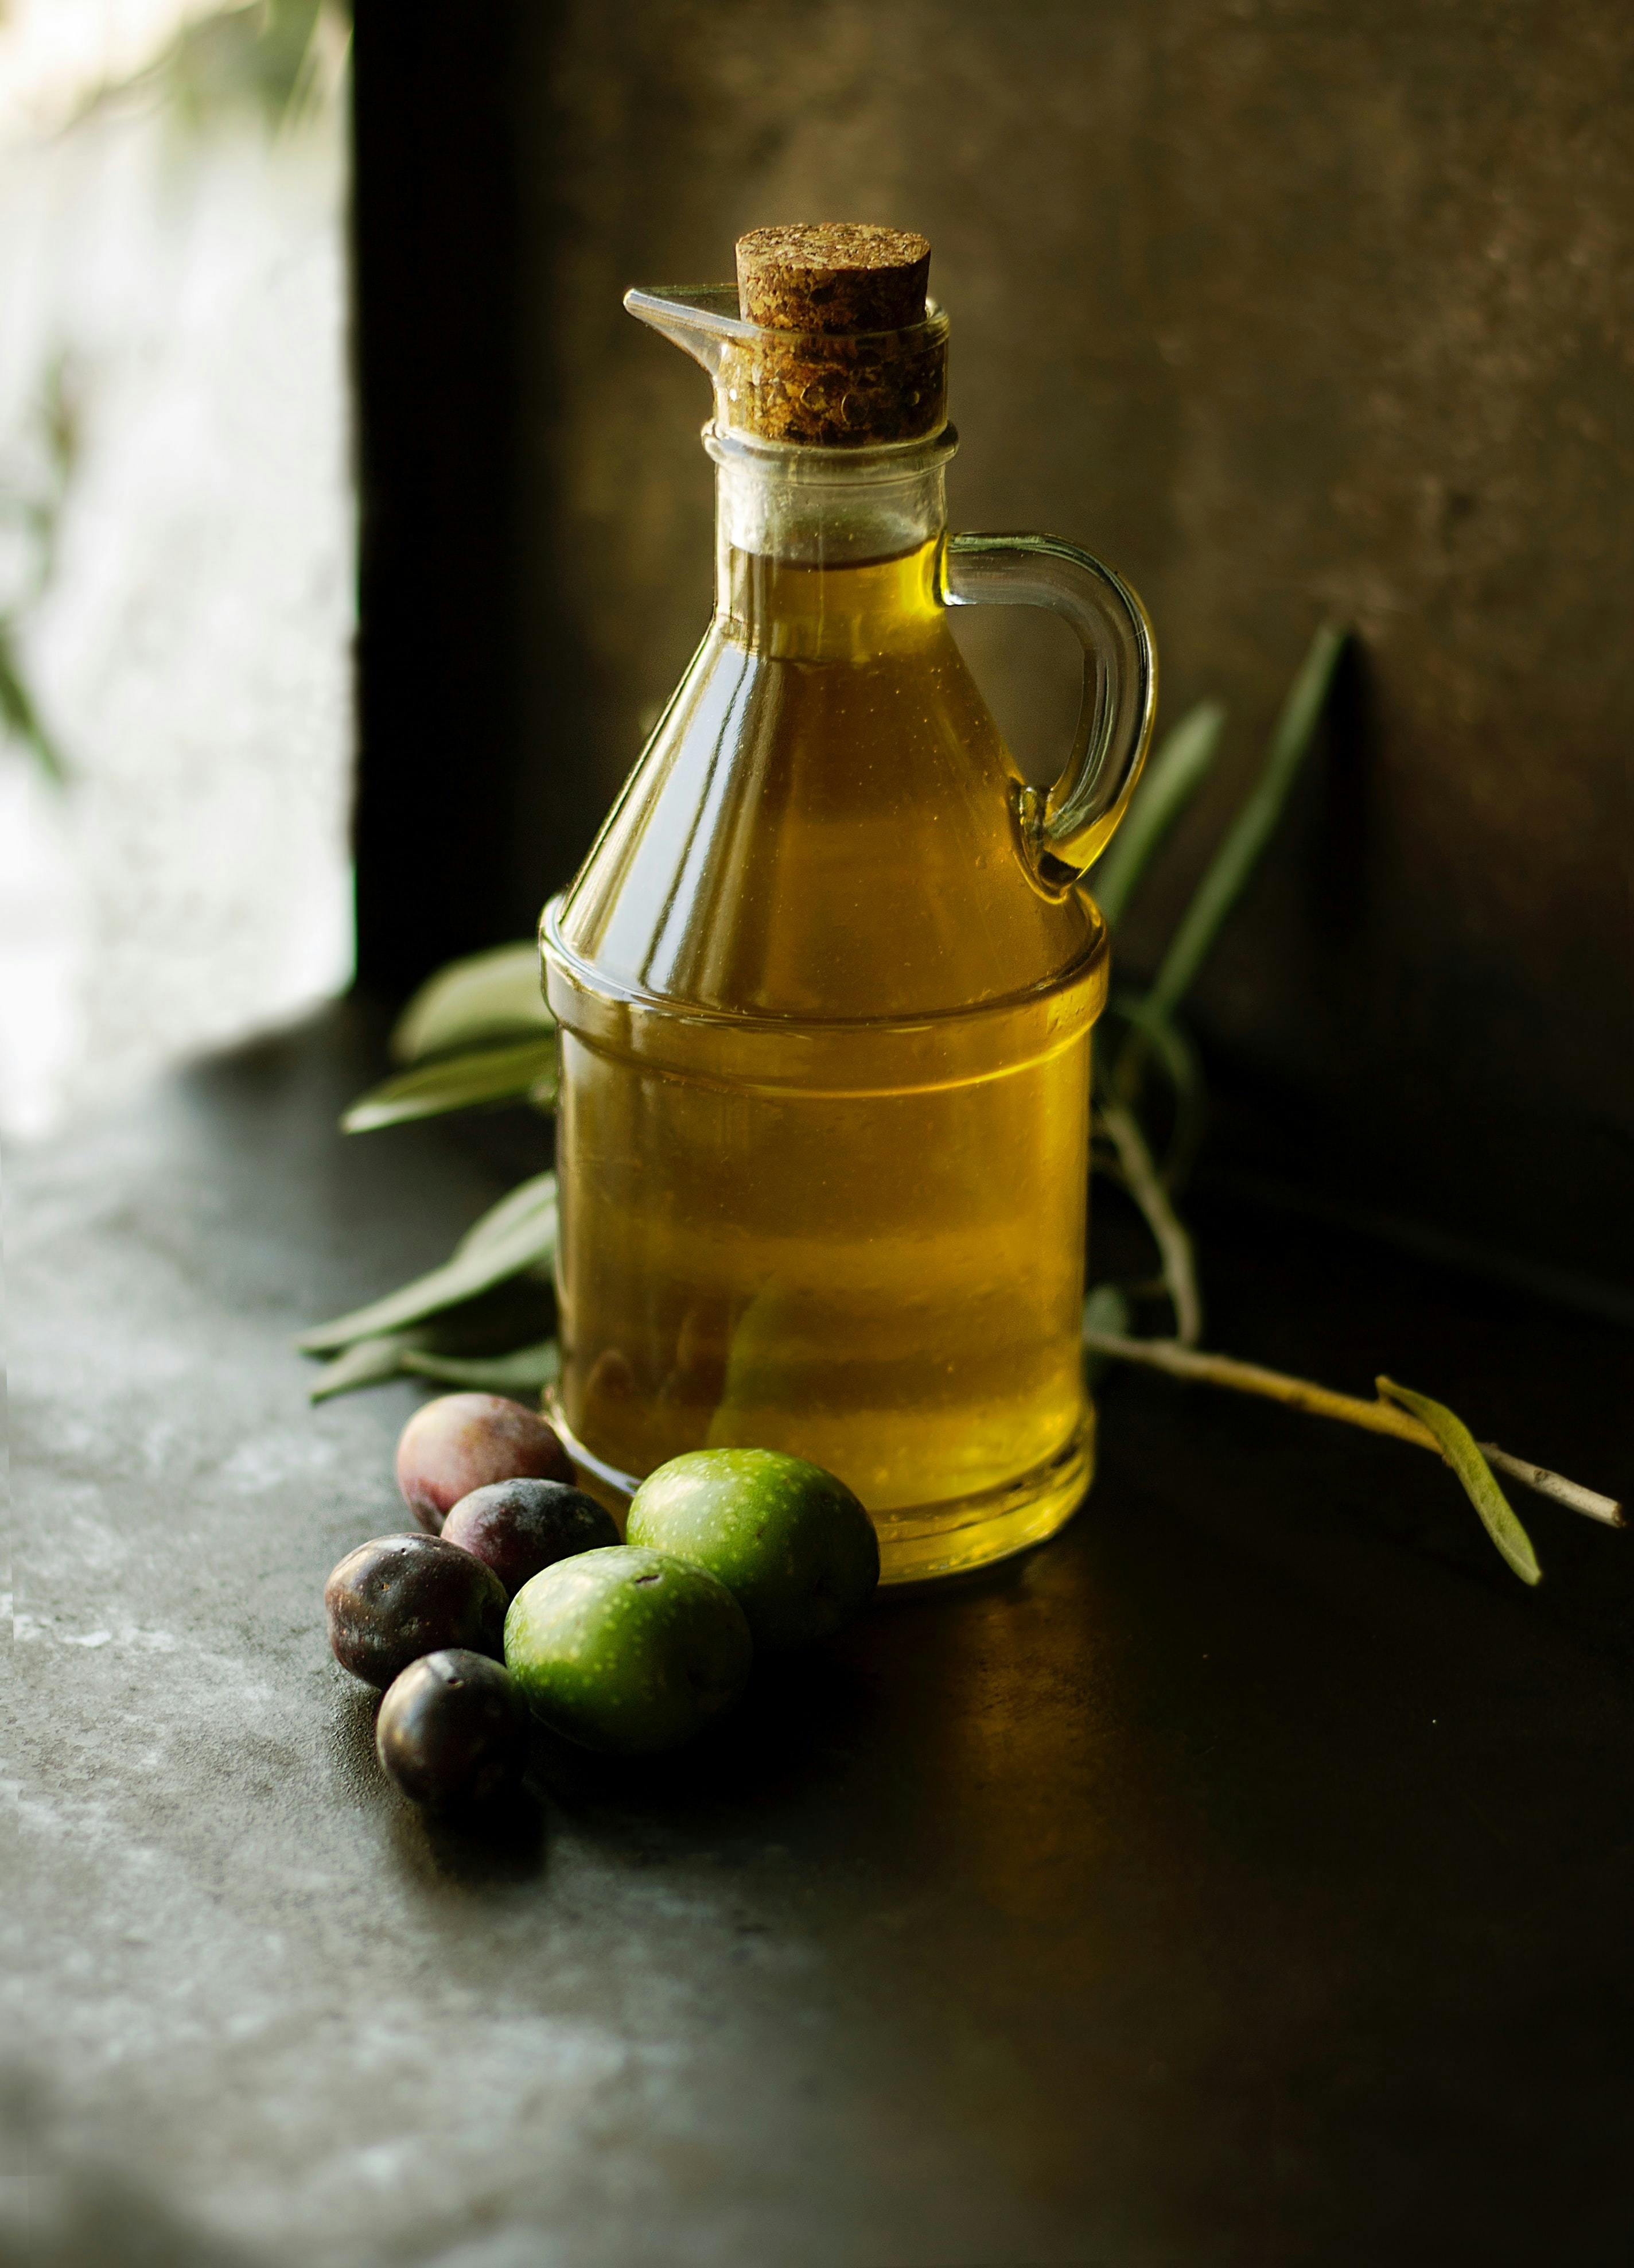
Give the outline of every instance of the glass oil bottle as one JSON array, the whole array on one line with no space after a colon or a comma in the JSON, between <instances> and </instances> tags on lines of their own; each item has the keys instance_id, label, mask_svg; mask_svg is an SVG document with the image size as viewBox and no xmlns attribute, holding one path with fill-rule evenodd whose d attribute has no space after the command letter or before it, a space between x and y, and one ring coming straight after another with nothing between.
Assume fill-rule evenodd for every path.
<instances>
[{"instance_id":1,"label":"glass oil bottle","mask_svg":"<svg viewBox=\"0 0 1634 2268\"><path fill-rule=\"evenodd\" d=\"M1041 1539L1069 1517L1091 1477L1094 1432L1079 1350L1088 1167L1090 1033L1108 990L1106 929L1079 878L1120 819L1145 750L1156 693L1151 632L1137 599L1113 572L1053 537L948 535L943 486L956 438L945 416L947 319L924 298L929 246L904 232L841 226L758 231L739 244L739 290L631 291L625 304L710 371L716 401L703 439L718 469L717 596L711 626L579 874L541 922L547 988L562 1030L559 1419L586 1472L619 1491L682 1450L749 1444L793 1451L838 1473L875 1518L887 1583L970 1568ZM1049 795L1024 784L948 631L950 606L1039 604L1062 614L1084 642L1086 681L1077 747Z\"/></svg>"}]
</instances>

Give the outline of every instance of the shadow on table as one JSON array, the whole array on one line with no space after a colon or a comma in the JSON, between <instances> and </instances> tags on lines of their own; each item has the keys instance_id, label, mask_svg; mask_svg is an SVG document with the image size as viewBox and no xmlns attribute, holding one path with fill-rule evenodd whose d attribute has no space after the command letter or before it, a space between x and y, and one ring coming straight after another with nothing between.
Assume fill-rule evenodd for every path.
<instances>
[{"instance_id":1,"label":"shadow on table","mask_svg":"<svg viewBox=\"0 0 1634 2268\"><path fill-rule=\"evenodd\" d=\"M330 1748L336 1775L357 1808L375 1812L384 1820L399 1859L407 1870L467 1891L508 1890L536 1880L545 1871L548 1819L540 1795L528 1785L487 1803L426 1810L410 1802L387 1780L375 1753L374 1729L380 1696L372 1689L348 1679L337 1697L330 1727Z\"/></svg>"},{"instance_id":2,"label":"shadow on table","mask_svg":"<svg viewBox=\"0 0 1634 2268\"><path fill-rule=\"evenodd\" d=\"M263 2256L246 2251L179 2218L166 2204L129 2176L72 2149L62 2139L48 2093L33 2074L15 2068L0 2075L0 2268L262 2268Z\"/></svg>"},{"instance_id":3,"label":"shadow on table","mask_svg":"<svg viewBox=\"0 0 1634 2268\"><path fill-rule=\"evenodd\" d=\"M650 1835L667 1844L716 1841L736 1823L769 1816L790 1804L812 1800L865 1738L874 1714L875 1696L854 1661L837 1649L821 1647L806 1653L757 1660L745 1697L720 1724L682 1749L649 1757L622 1757L595 1754L541 1731L537 1746L536 1778L556 1803L596 1833L638 1844Z\"/></svg>"}]
</instances>

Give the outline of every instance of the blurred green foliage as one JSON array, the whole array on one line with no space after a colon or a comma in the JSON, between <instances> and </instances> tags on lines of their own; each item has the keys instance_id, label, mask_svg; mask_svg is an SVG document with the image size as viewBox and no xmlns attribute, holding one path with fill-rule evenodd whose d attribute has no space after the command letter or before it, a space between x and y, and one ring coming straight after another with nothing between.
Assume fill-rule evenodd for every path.
<instances>
[{"instance_id":1,"label":"blurred green foliage","mask_svg":"<svg viewBox=\"0 0 1634 2268\"><path fill-rule=\"evenodd\" d=\"M350 12L343 0L250 0L250 4L223 7L187 23L155 60L130 79L99 90L94 103L146 90L164 98L180 124L199 126L215 122L227 114L249 108L275 128L288 126L325 97L350 36Z\"/></svg>"},{"instance_id":2,"label":"blurred green foliage","mask_svg":"<svg viewBox=\"0 0 1634 2268\"><path fill-rule=\"evenodd\" d=\"M54 571L61 512L77 450L77 426L67 357L59 354L49 366L38 399L33 433L23 436L16 467L0 480L0 527L9 539L16 565L15 580L0 608L0 727L35 759L49 777L61 784L68 771L63 753L42 718L26 681L20 652L22 624L48 586Z\"/></svg>"},{"instance_id":3,"label":"blurred green foliage","mask_svg":"<svg viewBox=\"0 0 1634 2268\"><path fill-rule=\"evenodd\" d=\"M153 62L126 79L104 85L81 107L81 118L117 99L148 94L184 129L197 130L235 114L255 117L272 131L290 130L334 97L343 72L350 39L350 13L345 0L250 0L250 4L224 7L188 22ZM23 651L23 625L52 579L60 519L76 457L77 423L67 357L60 353L44 374L33 431L20 433L10 463L0 463L0 537L16 564L11 589L0 593L0 737L16 742L59 784L68 777L69 765L30 686Z\"/></svg>"}]
</instances>

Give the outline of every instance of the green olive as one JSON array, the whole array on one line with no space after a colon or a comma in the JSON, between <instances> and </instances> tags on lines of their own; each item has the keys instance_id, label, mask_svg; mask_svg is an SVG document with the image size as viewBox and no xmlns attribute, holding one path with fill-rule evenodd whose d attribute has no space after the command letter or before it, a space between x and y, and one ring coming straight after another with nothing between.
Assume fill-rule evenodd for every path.
<instances>
[{"instance_id":1,"label":"green olive","mask_svg":"<svg viewBox=\"0 0 1634 2268\"><path fill-rule=\"evenodd\" d=\"M553 1729L585 1747L623 1754L650 1753L679 1746L732 1705L741 1694L754 1653L748 1626L732 1594L703 1569L654 1550L614 1546L583 1552L550 1565L523 1586L511 1603L504 1627L505 1663L533 1711Z\"/></svg>"},{"instance_id":2,"label":"green olive","mask_svg":"<svg viewBox=\"0 0 1634 2268\"><path fill-rule=\"evenodd\" d=\"M644 1481L630 1505L628 1541L668 1553L708 1570L737 1597L759 1649L790 1650L830 1636L863 1612L879 1584L880 1557L877 1533L861 1503L834 1475L799 1457L762 1448L725 1448L687 1453L669 1462Z\"/></svg>"}]
</instances>

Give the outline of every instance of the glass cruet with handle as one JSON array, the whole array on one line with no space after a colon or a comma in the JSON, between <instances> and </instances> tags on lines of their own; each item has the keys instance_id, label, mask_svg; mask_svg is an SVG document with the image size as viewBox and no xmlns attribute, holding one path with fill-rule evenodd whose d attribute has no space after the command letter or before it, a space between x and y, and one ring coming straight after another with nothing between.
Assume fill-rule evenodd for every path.
<instances>
[{"instance_id":1,"label":"glass cruet with handle","mask_svg":"<svg viewBox=\"0 0 1634 2268\"><path fill-rule=\"evenodd\" d=\"M1041 1539L1070 1516L1093 1473L1093 1418L1079 1356L1089 1140L1090 1035L1108 982L1106 928L1081 880L1122 817L1145 755L1156 698L1152 636L1140 600L1119 577L1071 543L1042 534L948 534L943 487L956 438L946 417L946 317L924 297L930 247L908 232L849 225L755 231L738 245L739 288L631 291L626 306L700 361L715 384L704 444L717 468L717 592L711 624L579 873L541 919L545 985L561 1031L559 1298L563 1362L556 1416L588 1476L616 1494L684 1450L754 1445L795 1452L837 1473L873 1514L887 1583L968 1569ZM949 634L949 608L986 604L1041 606L1061 615L1083 643L1086 685L1074 750L1048 793L1024 784Z\"/></svg>"}]
</instances>

